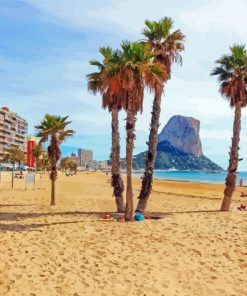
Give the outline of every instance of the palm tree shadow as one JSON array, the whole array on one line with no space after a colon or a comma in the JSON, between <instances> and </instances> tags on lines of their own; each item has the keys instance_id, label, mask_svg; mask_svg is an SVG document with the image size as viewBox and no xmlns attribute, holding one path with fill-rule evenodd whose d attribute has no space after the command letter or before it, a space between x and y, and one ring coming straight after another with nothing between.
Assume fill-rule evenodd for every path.
<instances>
[{"instance_id":1,"label":"palm tree shadow","mask_svg":"<svg viewBox=\"0 0 247 296\"><path fill-rule=\"evenodd\" d=\"M71 224L80 223L86 221L66 221L62 222L44 223L22 224L0 224L0 231L11 231L15 232L30 231L37 231L41 232L43 231L38 228L40 228L54 225Z\"/></svg>"},{"instance_id":2,"label":"palm tree shadow","mask_svg":"<svg viewBox=\"0 0 247 296\"><path fill-rule=\"evenodd\" d=\"M37 218L42 217L51 216L49 217L58 216L96 216L101 217L106 214L113 215L118 215L118 213L114 212L106 212L108 211L102 212L98 212L74 211L66 211L64 212L55 212L35 213L28 213L8 212L4 212L0 213L0 222L1 220L10 221L15 221L19 219Z\"/></svg>"},{"instance_id":3,"label":"palm tree shadow","mask_svg":"<svg viewBox=\"0 0 247 296\"><path fill-rule=\"evenodd\" d=\"M37 204L0 204L1 209L3 207L25 207L34 206Z\"/></svg>"},{"instance_id":4,"label":"palm tree shadow","mask_svg":"<svg viewBox=\"0 0 247 296\"><path fill-rule=\"evenodd\" d=\"M105 211L71 211L66 211L64 212L56 212L34 213L24 213L8 212L4 212L0 213L0 221L15 221L19 219L37 218L42 217L51 216L49 217L58 216L95 216L101 219L104 215L108 214L113 217L118 218L116 217L121 217L125 214L121 213ZM222 213L221 211L217 210L193 210L189 211L177 211L155 212L146 212L145 215L151 217L164 218L165 216L177 214L181 214L206 213Z\"/></svg>"},{"instance_id":5,"label":"palm tree shadow","mask_svg":"<svg viewBox=\"0 0 247 296\"><path fill-rule=\"evenodd\" d=\"M123 213L110 212L104 211L97 212L89 211L91 212L81 211L67 211L63 212L57 212L35 213L18 213L8 212L0 213L0 221L16 221L20 219L37 218L41 217L66 216L83 216L87 217L92 216L102 219L105 214L109 214L113 218L118 218L123 216ZM55 225L62 225L69 224L82 223L86 221L84 220L76 221L66 221L47 223L35 223L27 224L23 223L5 224L0 224L0 231L11 231L15 232L30 231L43 231L39 228ZM206 213L224 213L217 210L198 210L194 211L179 211L157 212L146 212L146 217L152 219L156 220L165 218L167 216L179 214L183 214ZM111 220L112 223L114 220Z\"/></svg>"}]
</instances>

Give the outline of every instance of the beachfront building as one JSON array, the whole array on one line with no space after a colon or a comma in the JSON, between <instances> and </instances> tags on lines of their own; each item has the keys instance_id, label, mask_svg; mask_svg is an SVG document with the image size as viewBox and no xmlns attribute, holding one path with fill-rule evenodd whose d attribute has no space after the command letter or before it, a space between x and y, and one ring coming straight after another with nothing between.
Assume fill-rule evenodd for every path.
<instances>
[{"instance_id":1,"label":"beachfront building","mask_svg":"<svg viewBox=\"0 0 247 296\"><path fill-rule=\"evenodd\" d=\"M20 148L20 149L26 153L27 149L27 138L28 124L26 120L22 118L16 113L12 111L8 108L7 107L4 107L0 108L0 161L2 160L5 153L4 149L9 148L15 146Z\"/></svg>"},{"instance_id":2,"label":"beachfront building","mask_svg":"<svg viewBox=\"0 0 247 296\"><path fill-rule=\"evenodd\" d=\"M78 166L83 167L87 165L91 162L93 161L93 152L92 150L88 150L79 148L78 151Z\"/></svg>"},{"instance_id":3,"label":"beachfront building","mask_svg":"<svg viewBox=\"0 0 247 296\"><path fill-rule=\"evenodd\" d=\"M98 162L99 161L93 160L91 161L86 165L86 169L90 170L94 170L95 171L99 169Z\"/></svg>"},{"instance_id":4,"label":"beachfront building","mask_svg":"<svg viewBox=\"0 0 247 296\"><path fill-rule=\"evenodd\" d=\"M109 168L108 165L107 161L99 161L98 164L100 170L105 170Z\"/></svg>"}]
</instances>

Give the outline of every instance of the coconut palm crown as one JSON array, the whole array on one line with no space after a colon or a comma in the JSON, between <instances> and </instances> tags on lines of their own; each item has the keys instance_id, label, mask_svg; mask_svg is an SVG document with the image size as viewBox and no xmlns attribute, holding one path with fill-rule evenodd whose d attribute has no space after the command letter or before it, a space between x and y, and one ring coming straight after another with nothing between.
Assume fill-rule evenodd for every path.
<instances>
[{"instance_id":1,"label":"coconut palm crown","mask_svg":"<svg viewBox=\"0 0 247 296\"><path fill-rule=\"evenodd\" d=\"M165 66L168 77L170 80L171 70L171 66L173 62L181 64L182 62L182 57L180 53L184 50L184 45L185 37L180 30L176 30L171 32L174 23L172 19L168 17L165 17L158 21L154 21L146 20L145 23L146 27L142 31L143 36L146 37L145 42L148 42L150 44L152 51L156 52L156 59L160 62Z\"/></svg>"},{"instance_id":2,"label":"coconut palm crown","mask_svg":"<svg viewBox=\"0 0 247 296\"><path fill-rule=\"evenodd\" d=\"M246 97L247 95L247 51L244 45L233 45L230 49L231 53L228 55L224 55L215 62L219 65L211 72L211 75L218 76L218 81L220 85L220 90L221 95L229 101L230 107L234 108L238 102L243 107L245 107L247 103Z\"/></svg>"},{"instance_id":3,"label":"coconut palm crown","mask_svg":"<svg viewBox=\"0 0 247 296\"><path fill-rule=\"evenodd\" d=\"M91 61L90 64L98 67L99 71L87 75L88 81L88 89L95 93L100 92L103 98L102 103L102 107L110 110L113 108L128 109L129 104L128 100L129 92L133 90L133 86L136 85L135 93L132 93L133 100L131 99L135 112L142 111L144 92L144 88L146 85L149 89L153 89L157 84L161 84L161 76L164 80L166 77L166 72L163 65L157 61L158 62L152 61L154 54L150 52L150 46L141 42L133 42L125 41L121 43L121 50L113 50L109 47L104 47L100 48L100 52L103 56L103 64L95 60Z\"/></svg>"}]
</instances>

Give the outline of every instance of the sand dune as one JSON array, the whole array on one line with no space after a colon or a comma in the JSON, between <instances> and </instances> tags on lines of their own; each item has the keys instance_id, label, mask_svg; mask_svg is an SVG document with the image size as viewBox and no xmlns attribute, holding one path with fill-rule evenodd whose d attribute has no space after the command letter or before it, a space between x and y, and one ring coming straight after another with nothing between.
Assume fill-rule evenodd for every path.
<instances>
[{"instance_id":1,"label":"sand dune","mask_svg":"<svg viewBox=\"0 0 247 296\"><path fill-rule=\"evenodd\" d=\"M72 177L59 176L57 183L57 205L51 208L49 204L49 181L46 175L43 179L37 178L36 190L23 190L23 180L18 180L14 190L10 190L7 176L0 188L0 295L49 295L148 295L230 295L242 296L247 295L247 212L240 212L235 209L245 199L240 197L240 191L236 190L231 213L218 212L222 196L223 186L202 184L156 181L148 210L164 218L157 220L146 220L142 222L124 223L118 222L113 218L107 222L101 219L106 212L114 216L115 206L110 185L107 181L109 176L99 173L83 173ZM137 179L134 183L136 197L141 182Z\"/></svg>"}]
</instances>

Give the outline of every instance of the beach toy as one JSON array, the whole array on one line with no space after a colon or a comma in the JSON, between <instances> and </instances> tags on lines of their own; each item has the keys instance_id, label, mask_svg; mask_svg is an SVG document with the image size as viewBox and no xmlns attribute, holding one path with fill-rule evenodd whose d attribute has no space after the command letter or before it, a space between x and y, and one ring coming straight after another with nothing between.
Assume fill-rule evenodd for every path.
<instances>
[{"instance_id":1,"label":"beach toy","mask_svg":"<svg viewBox=\"0 0 247 296\"><path fill-rule=\"evenodd\" d=\"M109 220L110 219L110 215L109 214L105 214L103 217L104 220Z\"/></svg>"},{"instance_id":2,"label":"beach toy","mask_svg":"<svg viewBox=\"0 0 247 296\"><path fill-rule=\"evenodd\" d=\"M135 212L134 219L137 221L144 221L145 219L144 215L138 212L136 214Z\"/></svg>"}]
</instances>

